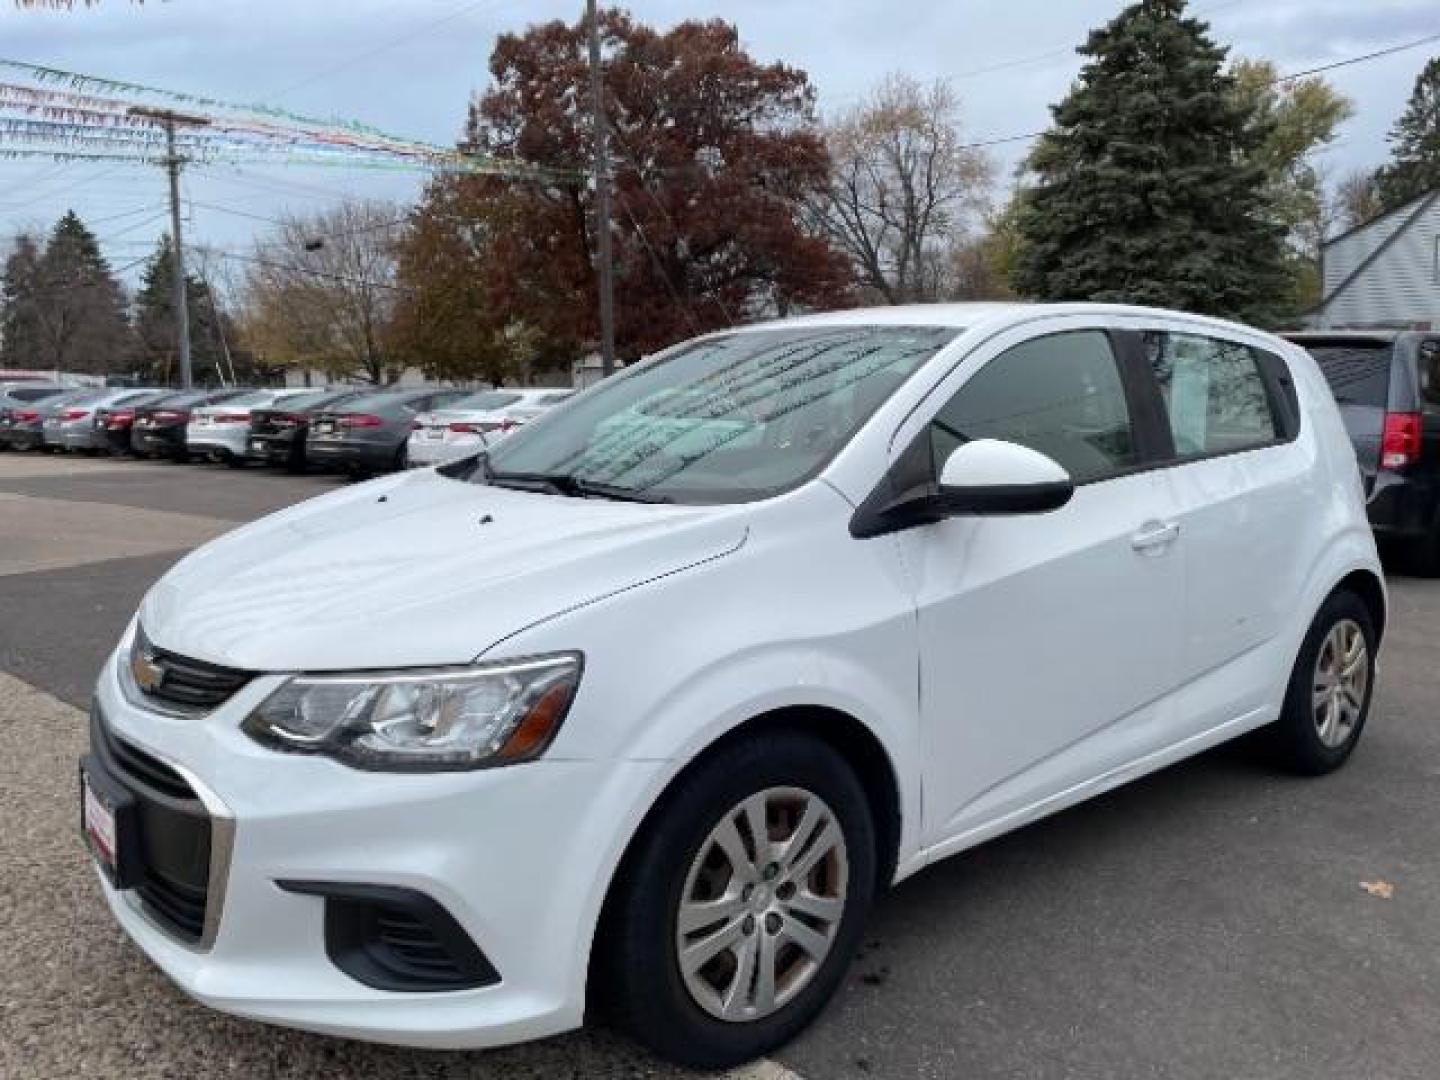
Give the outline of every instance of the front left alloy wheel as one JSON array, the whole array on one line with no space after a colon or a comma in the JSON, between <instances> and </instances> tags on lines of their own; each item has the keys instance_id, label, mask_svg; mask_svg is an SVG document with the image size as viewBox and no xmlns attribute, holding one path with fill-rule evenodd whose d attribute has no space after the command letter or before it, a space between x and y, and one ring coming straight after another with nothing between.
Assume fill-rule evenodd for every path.
<instances>
[{"instance_id":1,"label":"front left alloy wheel","mask_svg":"<svg viewBox=\"0 0 1440 1080\"><path fill-rule=\"evenodd\" d=\"M841 982L856 947L876 884L876 835L865 791L846 761L827 744L797 732L778 730L727 746L703 759L678 779L650 815L612 891L597 939L597 1003L656 1053L701 1069L728 1067L760 1056L792 1038L819 1013Z\"/></svg>"}]
</instances>

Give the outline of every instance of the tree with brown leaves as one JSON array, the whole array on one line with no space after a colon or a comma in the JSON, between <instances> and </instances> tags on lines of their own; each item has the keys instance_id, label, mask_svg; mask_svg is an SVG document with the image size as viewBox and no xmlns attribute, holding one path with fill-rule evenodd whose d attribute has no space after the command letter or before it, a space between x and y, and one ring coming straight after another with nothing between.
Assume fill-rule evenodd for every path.
<instances>
[{"instance_id":1,"label":"tree with brown leaves","mask_svg":"<svg viewBox=\"0 0 1440 1080\"><path fill-rule=\"evenodd\" d=\"M814 92L805 73L781 63L759 64L742 49L736 28L721 21L685 22L662 34L613 9L601 13L606 111L611 134L618 356L630 360L685 337L770 313L843 304L851 281L845 258L823 239L807 234L800 221L802 204L825 184L829 158L813 122ZM437 312L463 295L482 338L521 325L545 356L574 356L593 347L597 335L593 187L583 171L592 151L587 102L586 25L554 21L499 38L489 64L494 84L471 108L462 148L555 170L545 181L453 176L433 183L417 216L410 242L432 250L445 246L433 233L458 208L461 217L443 228L470 230L445 263L457 276L446 280L419 250L407 258L428 272L405 279L420 304L436 291L445 294L428 308ZM473 343L478 358L487 346Z\"/></svg>"}]
</instances>

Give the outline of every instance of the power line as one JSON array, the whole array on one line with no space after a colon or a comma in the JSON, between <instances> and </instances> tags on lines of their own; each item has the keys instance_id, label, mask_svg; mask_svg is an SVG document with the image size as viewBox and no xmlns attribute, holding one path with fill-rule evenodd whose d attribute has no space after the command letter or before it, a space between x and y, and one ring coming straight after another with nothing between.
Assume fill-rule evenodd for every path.
<instances>
[{"instance_id":1,"label":"power line","mask_svg":"<svg viewBox=\"0 0 1440 1080\"><path fill-rule=\"evenodd\" d=\"M155 204L151 204L143 207L97 219L91 219L86 224L92 227L150 211L152 212L162 208Z\"/></svg>"},{"instance_id":2,"label":"power line","mask_svg":"<svg viewBox=\"0 0 1440 1080\"><path fill-rule=\"evenodd\" d=\"M118 238L153 224L167 216L169 212L168 208L160 211L152 216L99 239L96 241L101 243L110 242Z\"/></svg>"},{"instance_id":3,"label":"power line","mask_svg":"<svg viewBox=\"0 0 1440 1080\"><path fill-rule=\"evenodd\" d=\"M412 33L390 40L384 44L336 63L273 93L273 97L281 98L301 88L323 79L336 72L426 35L438 28L483 8L501 6L514 0L479 0L423 25Z\"/></svg>"},{"instance_id":4,"label":"power line","mask_svg":"<svg viewBox=\"0 0 1440 1080\"><path fill-rule=\"evenodd\" d=\"M1440 33L1435 33L1408 42L1312 68L1276 77L1266 85L1273 86L1280 85L1317 74L1363 63L1413 49L1440 40ZM1043 136L1046 130L987 139L958 145L957 149L977 149L1031 140Z\"/></svg>"},{"instance_id":5,"label":"power line","mask_svg":"<svg viewBox=\"0 0 1440 1080\"><path fill-rule=\"evenodd\" d=\"M276 269L305 274L342 283L380 288L401 293L414 291L403 286L308 268L298 264L281 262L257 256L214 249L209 249L218 257L236 260Z\"/></svg>"},{"instance_id":6,"label":"power line","mask_svg":"<svg viewBox=\"0 0 1440 1080\"><path fill-rule=\"evenodd\" d=\"M687 299L682 295L672 279L668 270L651 244L630 206L623 192L616 191L617 201L630 222L672 298L681 309L696 334L703 332L703 327Z\"/></svg>"},{"instance_id":7,"label":"power line","mask_svg":"<svg viewBox=\"0 0 1440 1080\"><path fill-rule=\"evenodd\" d=\"M1282 83L1376 59L1412 49L1440 40L1440 32L1419 39L1373 52L1287 75L1275 80L1276 83Z\"/></svg>"},{"instance_id":8,"label":"power line","mask_svg":"<svg viewBox=\"0 0 1440 1080\"><path fill-rule=\"evenodd\" d=\"M363 234L400 226L410 223L409 213L401 217L374 222L352 229L307 233L306 239L330 239ZM211 204L191 199L190 205L229 215L281 226L296 224L294 219L279 218L236 210L215 204Z\"/></svg>"}]
</instances>

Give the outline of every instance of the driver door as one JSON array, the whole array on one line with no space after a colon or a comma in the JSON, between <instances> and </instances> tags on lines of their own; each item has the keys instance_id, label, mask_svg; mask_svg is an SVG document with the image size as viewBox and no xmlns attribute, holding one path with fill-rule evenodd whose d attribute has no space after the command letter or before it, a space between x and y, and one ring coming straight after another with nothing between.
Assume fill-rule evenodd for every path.
<instances>
[{"instance_id":1,"label":"driver door","mask_svg":"<svg viewBox=\"0 0 1440 1080\"><path fill-rule=\"evenodd\" d=\"M1057 512L1009 517L959 517L896 534L913 581L919 637L926 844L957 848L1043 813L1075 789L1165 743L1167 697L1178 681L1184 603L1183 540L1173 529L1175 512L1165 472L1146 468L1145 435L1133 418L1147 407L1137 371L1126 375L1105 330L1067 329L1041 334L1026 328L989 345L978 369L968 360L931 398L931 411L901 446L928 439L935 475L960 441L985 437L1011 440L1046 454L1064 466L1078 486L1071 501Z\"/></svg>"}]
</instances>

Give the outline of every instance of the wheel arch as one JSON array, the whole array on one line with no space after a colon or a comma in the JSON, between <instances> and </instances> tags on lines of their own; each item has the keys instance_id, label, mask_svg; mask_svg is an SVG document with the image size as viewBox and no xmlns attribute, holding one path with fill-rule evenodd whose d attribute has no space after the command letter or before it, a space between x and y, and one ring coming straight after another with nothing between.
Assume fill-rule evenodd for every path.
<instances>
[{"instance_id":1,"label":"wheel arch","mask_svg":"<svg viewBox=\"0 0 1440 1080\"><path fill-rule=\"evenodd\" d=\"M1384 586L1379 577L1372 570L1358 569L1352 571L1339 580L1331 591L1330 595L1343 591L1354 593L1368 609L1375 632L1377 644L1383 640L1387 615L1387 604Z\"/></svg>"},{"instance_id":2,"label":"wheel arch","mask_svg":"<svg viewBox=\"0 0 1440 1080\"><path fill-rule=\"evenodd\" d=\"M596 944L611 913L611 903L630 869L638 843L659 813L663 813L670 794L684 777L713 755L741 741L774 731L795 731L807 734L835 750L853 768L865 791L875 825L878 847L876 854L876 891L886 889L894 879L899 857L903 817L901 788L894 762L879 737L862 720L839 708L817 705L785 705L756 714L719 735L670 777L631 833L608 881L590 944L586 973L587 997L597 988L596 970L603 957Z\"/></svg>"}]
</instances>

